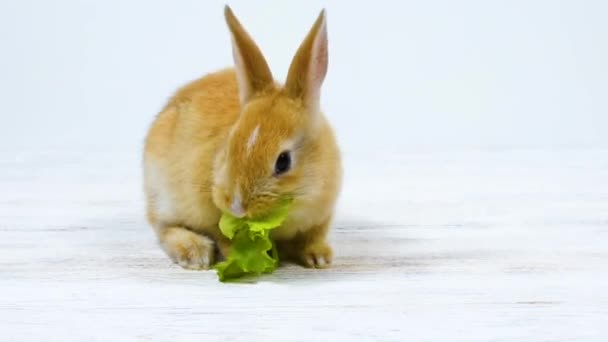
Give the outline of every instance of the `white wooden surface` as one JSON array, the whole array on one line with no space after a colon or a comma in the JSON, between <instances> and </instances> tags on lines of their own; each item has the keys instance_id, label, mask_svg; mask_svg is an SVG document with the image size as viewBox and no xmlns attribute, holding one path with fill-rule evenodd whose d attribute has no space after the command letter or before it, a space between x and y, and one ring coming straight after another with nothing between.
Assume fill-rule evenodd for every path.
<instances>
[{"instance_id":1,"label":"white wooden surface","mask_svg":"<svg viewBox=\"0 0 608 342\"><path fill-rule=\"evenodd\" d=\"M310 270L288 265L252 284L220 284L213 272L185 271L170 263L158 247L143 218L138 152L133 149L93 150L40 147L15 150L6 146L0 149L0 341L55 340L246 340L350 340L533 341L608 340L608 149L519 150L455 150L347 155L346 182L332 239L336 252L335 264L330 270Z\"/></svg>"}]
</instances>

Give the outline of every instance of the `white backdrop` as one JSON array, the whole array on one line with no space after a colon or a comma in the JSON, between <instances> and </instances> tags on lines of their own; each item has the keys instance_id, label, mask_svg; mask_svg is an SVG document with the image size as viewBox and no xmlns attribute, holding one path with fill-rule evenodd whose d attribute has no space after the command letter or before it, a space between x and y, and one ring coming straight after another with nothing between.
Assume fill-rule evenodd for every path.
<instances>
[{"instance_id":1,"label":"white backdrop","mask_svg":"<svg viewBox=\"0 0 608 342\"><path fill-rule=\"evenodd\" d=\"M330 39L330 68L324 89L323 106L337 129L345 153L351 154L365 148L394 147L401 149L434 146L514 147L521 146L607 146L608 110L608 1L427 1L423 2L381 1L301 1L229 1L234 10L265 52L277 79L283 80L294 51L322 7L327 8ZM5 145L31 143L53 145L67 141L82 144L134 146L141 140L150 121L176 87L203 74L231 64L229 38L223 19L223 1L3 1L0 5L0 39L2 46L0 69L0 93L2 97L0 136Z\"/></svg>"}]
</instances>

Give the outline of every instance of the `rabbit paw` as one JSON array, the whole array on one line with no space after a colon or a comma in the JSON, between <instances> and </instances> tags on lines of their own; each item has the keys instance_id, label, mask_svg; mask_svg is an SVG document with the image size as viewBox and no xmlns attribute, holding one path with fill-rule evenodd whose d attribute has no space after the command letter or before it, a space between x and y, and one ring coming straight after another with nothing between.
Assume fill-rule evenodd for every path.
<instances>
[{"instance_id":1,"label":"rabbit paw","mask_svg":"<svg viewBox=\"0 0 608 342\"><path fill-rule=\"evenodd\" d=\"M161 243L162 247L173 262L179 265L185 269L196 270L205 270L210 268L214 261L214 244L212 240L205 236L193 232L184 228L178 227L173 227L167 229L162 236Z\"/></svg>"},{"instance_id":2,"label":"rabbit paw","mask_svg":"<svg viewBox=\"0 0 608 342\"><path fill-rule=\"evenodd\" d=\"M330 246L324 241L309 244L302 249L301 257L301 261L306 267L313 268L327 268L331 264L332 258L332 250Z\"/></svg>"}]
</instances>

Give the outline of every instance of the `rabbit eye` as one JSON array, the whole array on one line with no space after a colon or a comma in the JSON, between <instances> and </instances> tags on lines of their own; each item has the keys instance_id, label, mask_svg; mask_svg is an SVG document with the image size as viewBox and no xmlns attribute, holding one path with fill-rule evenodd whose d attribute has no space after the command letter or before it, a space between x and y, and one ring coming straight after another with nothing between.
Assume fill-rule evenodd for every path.
<instances>
[{"instance_id":1,"label":"rabbit eye","mask_svg":"<svg viewBox=\"0 0 608 342\"><path fill-rule=\"evenodd\" d=\"M291 167L291 156L289 151L285 151L281 153L280 154L276 160L274 174L277 176L282 174L288 171Z\"/></svg>"}]
</instances>

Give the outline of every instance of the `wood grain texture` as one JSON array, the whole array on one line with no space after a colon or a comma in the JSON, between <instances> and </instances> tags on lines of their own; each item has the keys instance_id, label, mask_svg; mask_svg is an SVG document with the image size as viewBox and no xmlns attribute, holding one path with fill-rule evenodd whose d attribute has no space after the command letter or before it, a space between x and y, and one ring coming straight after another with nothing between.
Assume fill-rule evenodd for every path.
<instances>
[{"instance_id":1,"label":"wood grain texture","mask_svg":"<svg viewBox=\"0 0 608 342\"><path fill-rule=\"evenodd\" d=\"M347 156L345 186L331 239L336 251L335 265L329 270L308 270L290 264L257 281L239 284L220 284L212 271L186 271L171 263L157 246L152 232L145 222L141 190L139 151L48 148L11 150L0 149L0 335L2 341L47 340L292 340L296 341L327 340L551 341L608 340L608 151L599 149L444 151L402 152Z\"/></svg>"}]
</instances>

